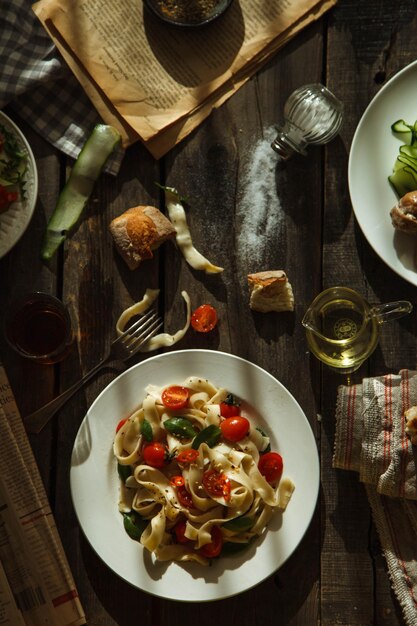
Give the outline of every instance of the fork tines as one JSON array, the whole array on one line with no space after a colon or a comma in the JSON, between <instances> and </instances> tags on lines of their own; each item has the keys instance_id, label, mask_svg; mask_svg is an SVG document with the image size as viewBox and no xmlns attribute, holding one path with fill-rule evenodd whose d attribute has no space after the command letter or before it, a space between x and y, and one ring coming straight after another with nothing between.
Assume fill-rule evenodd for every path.
<instances>
[{"instance_id":1,"label":"fork tines","mask_svg":"<svg viewBox=\"0 0 417 626\"><path fill-rule=\"evenodd\" d=\"M140 318L120 335L115 341L114 343L120 343L126 347L130 351L138 348L157 332L162 326L163 322L154 310L150 310Z\"/></svg>"}]
</instances>

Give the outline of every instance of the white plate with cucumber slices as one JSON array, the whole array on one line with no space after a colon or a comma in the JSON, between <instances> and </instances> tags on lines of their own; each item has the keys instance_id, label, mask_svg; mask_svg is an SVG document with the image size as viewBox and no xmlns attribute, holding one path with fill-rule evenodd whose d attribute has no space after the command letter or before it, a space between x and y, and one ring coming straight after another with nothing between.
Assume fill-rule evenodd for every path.
<instances>
[{"instance_id":1,"label":"white plate with cucumber slices","mask_svg":"<svg viewBox=\"0 0 417 626\"><path fill-rule=\"evenodd\" d=\"M390 210L397 202L399 197L387 178L392 174L400 148L403 144L400 138L392 132L391 125L401 119L412 125L417 119L417 60L400 71L382 87L365 110L354 135L350 151L348 173L350 196L357 221L369 243L382 260L395 272L413 285L417 285L417 268L416 259L417 238L395 230L391 223Z\"/></svg>"},{"instance_id":2,"label":"white plate with cucumber slices","mask_svg":"<svg viewBox=\"0 0 417 626\"><path fill-rule=\"evenodd\" d=\"M191 349L160 354L135 365L115 379L99 396L89 410L78 432L72 453L70 479L72 499L79 522L90 544L108 567L130 584L153 595L186 602L198 602L216 600L238 594L253 587L274 573L290 556L299 544L311 521L316 505L320 480L318 455L314 435L305 415L294 398L279 381L258 366L238 357L218 351ZM197 563L155 562L151 554L139 543L131 539L124 530L122 515L118 512L119 489L116 461L113 452L113 443L116 426L120 419L127 417L142 403L147 384L163 386L177 383L193 375L206 378L216 385L221 385L241 401L242 411L251 421L269 435L272 449L282 455L284 463L284 474L294 482L295 488L285 512L275 511L265 532L245 549L236 554L213 559L212 566L204 566Z\"/></svg>"},{"instance_id":3,"label":"white plate with cucumber slices","mask_svg":"<svg viewBox=\"0 0 417 626\"><path fill-rule=\"evenodd\" d=\"M25 166L25 170L23 174L24 188L24 193L19 192L19 196L18 200L12 203L4 212L0 212L0 258L6 255L20 239L28 226L32 217L36 204L38 192L38 177L36 165L33 153L29 144L22 132L14 122L6 115L0 111L0 136L2 136L2 128L8 134L13 142L15 142L17 149L23 153L26 158L22 162ZM0 158L4 158L4 152L0 154Z\"/></svg>"}]
</instances>

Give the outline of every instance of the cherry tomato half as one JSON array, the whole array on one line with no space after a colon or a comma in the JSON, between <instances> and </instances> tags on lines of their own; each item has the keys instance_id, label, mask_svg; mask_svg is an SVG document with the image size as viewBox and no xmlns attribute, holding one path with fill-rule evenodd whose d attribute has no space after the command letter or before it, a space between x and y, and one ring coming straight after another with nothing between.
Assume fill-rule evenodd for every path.
<instances>
[{"instance_id":1,"label":"cherry tomato half","mask_svg":"<svg viewBox=\"0 0 417 626\"><path fill-rule=\"evenodd\" d=\"M214 329L216 325L218 320L217 315L215 308L208 304L203 304L196 309L192 314L191 319L191 324L194 330L198 332L206 333Z\"/></svg>"},{"instance_id":2,"label":"cherry tomato half","mask_svg":"<svg viewBox=\"0 0 417 626\"><path fill-rule=\"evenodd\" d=\"M199 551L201 555L207 558L214 558L220 555L223 544L223 536L220 527L214 525L211 530L211 542L201 547Z\"/></svg>"},{"instance_id":3,"label":"cherry tomato half","mask_svg":"<svg viewBox=\"0 0 417 626\"><path fill-rule=\"evenodd\" d=\"M283 460L280 454L273 452L268 452L260 457L258 464L258 468L260 472L265 478L267 482L272 483L277 482L280 478L282 474L283 468Z\"/></svg>"},{"instance_id":4,"label":"cherry tomato half","mask_svg":"<svg viewBox=\"0 0 417 626\"><path fill-rule=\"evenodd\" d=\"M166 448L162 444L157 442L146 444L143 448L143 457L145 464L152 466L150 467L160 468L164 466L166 455Z\"/></svg>"},{"instance_id":5,"label":"cherry tomato half","mask_svg":"<svg viewBox=\"0 0 417 626\"><path fill-rule=\"evenodd\" d=\"M7 188L2 185L0 185L0 209L6 209L11 203L16 201L18 198L18 194L15 192L10 192Z\"/></svg>"},{"instance_id":6,"label":"cherry tomato half","mask_svg":"<svg viewBox=\"0 0 417 626\"><path fill-rule=\"evenodd\" d=\"M199 457L199 453L198 450L192 449L187 449L180 452L179 452L176 458L177 462L185 464L189 463L193 463Z\"/></svg>"},{"instance_id":7,"label":"cherry tomato half","mask_svg":"<svg viewBox=\"0 0 417 626\"><path fill-rule=\"evenodd\" d=\"M170 482L173 486L178 487L184 487L185 485L185 481L182 475L176 475L171 477Z\"/></svg>"},{"instance_id":8,"label":"cherry tomato half","mask_svg":"<svg viewBox=\"0 0 417 626\"><path fill-rule=\"evenodd\" d=\"M121 429L123 425L127 422L128 418L125 418L120 420L116 427L116 433Z\"/></svg>"},{"instance_id":9,"label":"cherry tomato half","mask_svg":"<svg viewBox=\"0 0 417 626\"><path fill-rule=\"evenodd\" d=\"M232 417L238 415L240 415L240 408L238 405L232 404L226 402L222 402L221 404L220 402L220 412L223 417L227 418Z\"/></svg>"},{"instance_id":10,"label":"cherry tomato half","mask_svg":"<svg viewBox=\"0 0 417 626\"><path fill-rule=\"evenodd\" d=\"M220 423L220 428L222 432L223 437L233 442L237 442L244 438L248 433L250 429L250 423L244 416L236 415L231 417L227 418Z\"/></svg>"},{"instance_id":11,"label":"cherry tomato half","mask_svg":"<svg viewBox=\"0 0 417 626\"><path fill-rule=\"evenodd\" d=\"M183 486L177 488L177 496L178 500L183 507L188 508L193 508L194 506L191 494L189 492L186 488L187 487Z\"/></svg>"},{"instance_id":12,"label":"cherry tomato half","mask_svg":"<svg viewBox=\"0 0 417 626\"><path fill-rule=\"evenodd\" d=\"M185 536L186 524L186 520L182 519L184 520L180 520L174 527L173 530L176 541L180 544L185 544L190 542L190 540Z\"/></svg>"},{"instance_id":13,"label":"cherry tomato half","mask_svg":"<svg viewBox=\"0 0 417 626\"><path fill-rule=\"evenodd\" d=\"M225 474L212 469L204 472L202 481L204 487L208 494L214 497L223 497L227 502L230 498L231 488L230 481Z\"/></svg>"},{"instance_id":14,"label":"cherry tomato half","mask_svg":"<svg viewBox=\"0 0 417 626\"><path fill-rule=\"evenodd\" d=\"M184 408L187 404L189 398L190 392L186 387L178 386L174 385L164 389L161 396L162 402L165 407L172 409L180 409Z\"/></svg>"}]
</instances>

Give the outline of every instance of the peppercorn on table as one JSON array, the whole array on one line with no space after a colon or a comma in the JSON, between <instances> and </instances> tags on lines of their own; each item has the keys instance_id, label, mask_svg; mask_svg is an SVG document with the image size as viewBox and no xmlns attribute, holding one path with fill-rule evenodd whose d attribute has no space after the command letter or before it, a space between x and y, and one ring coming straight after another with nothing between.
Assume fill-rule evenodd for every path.
<instances>
[{"instance_id":1,"label":"peppercorn on table","mask_svg":"<svg viewBox=\"0 0 417 626\"><path fill-rule=\"evenodd\" d=\"M296 35L265 66L165 157L156 161L139 141L127 150L118 175L101 173L76 228L69 234L48 263L40 258L46 227L74 161L63 156L12 111L4 109L23 132L32 149L39 175L37 204L27 229L13 248L0 259L0 311L4 320L14 300L24 292L41 291L57 296L68 306L76 339L67 357L54 365L41 365L17 354L0 334L0 354L22 417L30 414L73 384L105 356L106 348L127 323L120 314L146 296L164 319L164 331L179 340L135 357L131 365L159 355L173 355L180 351L208 350L241 358L271 374L295 400L310 425L311 439L320 462L320 493L306 496L305 507L313 513L299 542L275 570L278 556L257 551L267 560L270 574L252 588L251 577L257 582L256 550L249 550L246 567L229 566L230 589L222 588L222 577L213 581L214 570L194 577L218 591L208 601L188 599L181 575L166 598L164 583L169 563L156 575L149 560L140 553L139 560L154 584L151 592L116 575L94 549L94 536L105 523L102 502L92 499L82 513L90 520L86 538L71 497L70 476L74 445L98 434L81 423L98 395L126 369L119 362L94 376L57 414L40 433L29 436L88 625L126 626L138 620L143 625L240 624L324 625L409 624L413 622L393 590L367 493L356 472L333 468L337 387L416 367L416 312L382 326L378 346L361 368L351 374L336 374L310 354L302 319L313 299L324 289L338 285L352 288L373 304L404 300L416 305L415 284L391 269L370 245L353 213L348 181L348 160L353 137L364 110L394 75L416 59L417 16L413 0L394 4L385 0L339 0L334 8ZM308 146L306 156L296 153L285 161L271 148L286 100L297 87L322 82L344 104L343 123L339 135L324 147ZM139 205L156 207L174 225L135 269L130 269L118 249L108 226L128 209ZM259 312L253 290L264 281L285 290L286 311ZM301 454L310 434L302 429L296 449L297 475L311 473L311 462ZM417 117L416 105L414 118L389 113L377 133L391 135L390 125L402 117L411 125ZM193 239L182 247L177 242L176 219ZM209 304L195 316L194 325L184 331L187 312ZM108 560L120 551L116 535L108 548ZM411 579L408 603L417 608ZM392 243L400 258L402 249L392 231ZM117 516L117 498L108 511L109 518ZM113 455L111 436L103 458ZM241 576L246 590L235 594ZM103 487L99 471L96 488L98 494ZM370 160L380 163L378 147ZM172 369L172 383L183 383ZM80 455L78 470L89 460ZM281 533L274 523L267 533ZM227 482L222 485L222 497L227 497ZM266 424L277 415L263 415ZM115 426L125 415L114 415ZM142 388L154 381L141 379ZM161 37L167 25L159 24ZM102 404L104 417L110 405ZM383 172L384 181L393 171ZM291 511L291 498L284 515Z\"/></svg>"}]
</instances>

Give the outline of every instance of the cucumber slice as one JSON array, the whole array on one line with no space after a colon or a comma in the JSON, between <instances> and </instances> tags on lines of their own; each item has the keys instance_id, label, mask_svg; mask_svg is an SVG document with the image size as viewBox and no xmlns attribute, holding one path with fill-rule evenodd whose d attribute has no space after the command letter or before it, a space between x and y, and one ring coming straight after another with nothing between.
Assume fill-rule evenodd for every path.
<instances>
[{"instance_id":1,"label":"cucumber slice","mask_svg":"<svg viewBox=\"0 0 417 626\"><path fill-rule=\"evenodd\" d=\"M417 189L417 173L413 174L413 170L408 166L396 170L393 174L388 177L389 182L391 183L399 197L403 196L410 191Z\"/></svg>"},{"instance_id":2,"label":"cucumber slice","mask_svg":"<svg viewBox=\"0 0 417 626\"><path fill-rule=\"evenodd\" d=\"M403 133L412 132L413 128L414 127L409 125L402 119L395 121L391 126L391 130L396 133Z\"/></svg>"},{"instance_id":3,"label":"cucumber slice","mask_svg":"<svg viewBox=\"0 0 417 626\"><path fill-rule=\"evenodd\" d=\"M42 260L48 261L52 258L58 248L62 244L71 228L76 224L93 190L95 183L110 155L119 143L121 138L117 130L111 126L99 124L93 130L83 147L75 163L68 180L60 194L54 211L48 223L46 232L41 251Z\"/></svg>"},{"instance_id":4,"label":"cucumber slice","mask_svg":"<svg viewBox=\"0 0 417 626\"><path fill-rule=\"evenodd\" d=\"M405 155L417 161L417 146L406 145L402 145L399 150L400 154Z\"/></svg>"},{"instance_id":5,"label":"cucumber slice","mask_svg":"<svg viewBox=\"0 0 417 626\"><path fill-rule=\"evenodd\" d=\"M406 167L404 166L408 166L417 173L417 160L403 155L399 155L397 159L396 163L394 167L394 171Z\"/></svg>"}]
</instances>

